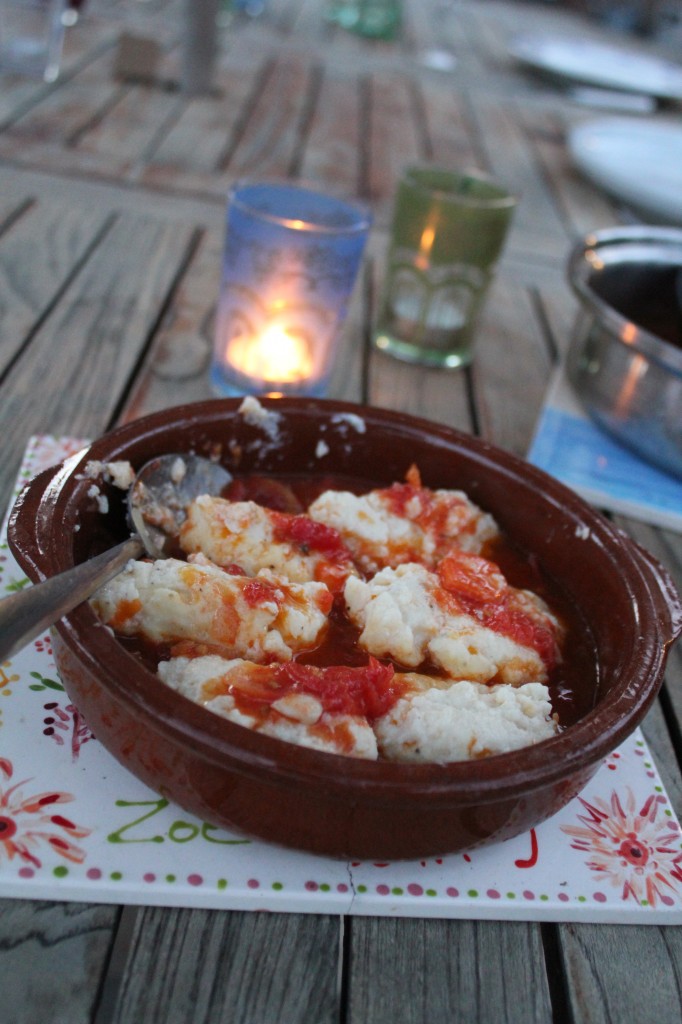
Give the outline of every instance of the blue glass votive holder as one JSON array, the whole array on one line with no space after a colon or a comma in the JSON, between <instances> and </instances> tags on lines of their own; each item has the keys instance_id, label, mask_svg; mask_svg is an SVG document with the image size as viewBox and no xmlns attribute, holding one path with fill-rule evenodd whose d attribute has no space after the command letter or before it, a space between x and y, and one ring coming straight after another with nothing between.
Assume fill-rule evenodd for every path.
<instances>
[{"instance_id":1,"label":"blue glass votive holder","mask_svg":"<svg viewBox=\"0 0 682 1024\"><path fill-rule=\"evenodd\" d=\"M210 375L212 389L221 396L252 394L324 396L333 367L341 331L372 221L365 207L292 183L239 182L229 192L222 278L215 330L214 352Z\"/></svg>"}]
</instances>

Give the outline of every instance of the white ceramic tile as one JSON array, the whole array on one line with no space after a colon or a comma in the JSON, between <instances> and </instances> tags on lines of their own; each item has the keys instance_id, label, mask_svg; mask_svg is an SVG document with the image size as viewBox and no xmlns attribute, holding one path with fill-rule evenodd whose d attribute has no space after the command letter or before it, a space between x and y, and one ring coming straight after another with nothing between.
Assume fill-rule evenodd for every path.
<instances>
[{"instance_id":1,"label":"white ceramic tile","mask_svg":"<svg viewBox=\"0 0 682 1024\"><path fill-rule=\"evenodd\" d=\"M376 915L682 924L682 835L642 734L638 730L607 760L581 795L552 819L516 839L470 851L422 861L384 863L348 862L285 850L212 827L167 802L120 766L95 739L60 685L46 635L0 667L0 896L255 910ZM40 438L31 442L22 474L24 478L81 446L82 442ZM3 534L0 552L0 593L9 593L26 582L7 549Z\"/></svg>"}]
</instances>

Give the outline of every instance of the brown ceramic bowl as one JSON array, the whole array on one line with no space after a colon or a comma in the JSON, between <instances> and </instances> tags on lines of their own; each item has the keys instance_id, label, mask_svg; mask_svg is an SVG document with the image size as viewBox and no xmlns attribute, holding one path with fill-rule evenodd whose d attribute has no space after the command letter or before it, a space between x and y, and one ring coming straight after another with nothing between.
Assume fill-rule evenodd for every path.
<instances>
[{"instance_id":1,"label":"brown ceramic bowl","mask_svg":"<svg viewBox=\"0 0 682 1024\"><path fill-rule=\"evenodd\" d=\"M471 762L428 764L369 762L314 751L252 732L218 717L161 684L100 624L86 603L56 625L54 655L65 686L100 741L124 765L147 784L205 820L273 842L334 856L375 859L413 858L460 850L517 834L551 816L581 790L606 757L641 721L660 687L668 647L682 630L680 601L666 573L652 558L571 492L539 470L500 450L449 428L388 411L320 400L262 400L282 415L280 437L275 443L238 413L239 400L218 400L166 410L112 431L63 465L40 475L23 492L12 513L9 532L11 550L34 582L66 569L126 535L120 492L111 493L111 512L102 516L86 493L91 482L80 478L86 461L128 459L137 467L156 454L172 451L222 452L225 464L241 471L351 474L375 485L401 480L412 461L418 464L426 486L464 489L483 508L493 513L510 540L532 555L583 614L584 628L591 630L596 664L584 675L591 709L559 736L520 751ZM315 454L320 439L330 448L323 458Z\"/></svg>"}]
</instances>

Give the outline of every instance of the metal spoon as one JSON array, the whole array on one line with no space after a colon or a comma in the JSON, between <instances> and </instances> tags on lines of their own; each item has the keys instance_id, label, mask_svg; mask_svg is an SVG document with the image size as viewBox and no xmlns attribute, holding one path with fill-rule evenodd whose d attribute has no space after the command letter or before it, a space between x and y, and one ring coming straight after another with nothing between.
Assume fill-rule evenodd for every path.
<instances>
[{"instance_id":1,"label":"metal spoon","mask_svg":"<svg viewBox=\"0 0 682 1024\"><path fill-rule=\"evenodd\" d=\"M137 558L145 552L153 558L165 558L185 516L186 507L201 494L219 495L232 478L228 471L207 459L192 455L169 454L151 460L142 467L128 493L128 517L136 532L124 542L84 563L8 597L0 600L0 663L10 658L46 629L91 596L101 586L120 572L130 560Z\"/></svg>"}]
</instances>

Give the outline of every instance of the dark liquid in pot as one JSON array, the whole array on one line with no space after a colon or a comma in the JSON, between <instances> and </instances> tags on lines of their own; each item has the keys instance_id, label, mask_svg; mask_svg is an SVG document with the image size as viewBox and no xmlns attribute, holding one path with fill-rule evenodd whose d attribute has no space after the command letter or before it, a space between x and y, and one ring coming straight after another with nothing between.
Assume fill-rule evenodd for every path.
<instances>
[{"instance_id":1,"label":"dark liquid in pot","mask_svg":"<svg viewBox=\"0 0 682 1024\"><path fill-rule=\"evenodd\" d=\"M483 554L498 564L511 586L530 590L542 597L566 627L566 637L562 647L563 659L551 672L548 684L553 709L558 715L561 726L569 726L583 717L593 707L597 692L597 654L589 626L576 606L546 574L535 556L519 550L503 538L493 543ZM294 513L304 511L313 500L326 489L348 490L360 495L377 486L357 478L319 477L236 478L226 495L233 500L254 500L263 505ZM301 662L321 666L342 664L350 666L366 664L368 655L357 644L357 631L343 615L342 600L338 597L330 618L330 628L323 644L313 651L297 657ZM134 638L121 637L121 643L154 672L159 661L169 658L169 649L163 645L151 645ZM405 671L404 666L396 665L397 671Z\"/></svg>"},{"instance_id":2,"label":"dark liquid in pot","mask_svg":"<svg viewBox=\"0 0 682 1024\"><path fill-rule=\"evenodd\" d=\"M604 268L590 278L590 286L594 292L614 309L639 327L674 345L682 347L682 266L641 263L629 263Z\"/></svg>"}]
</instances>

